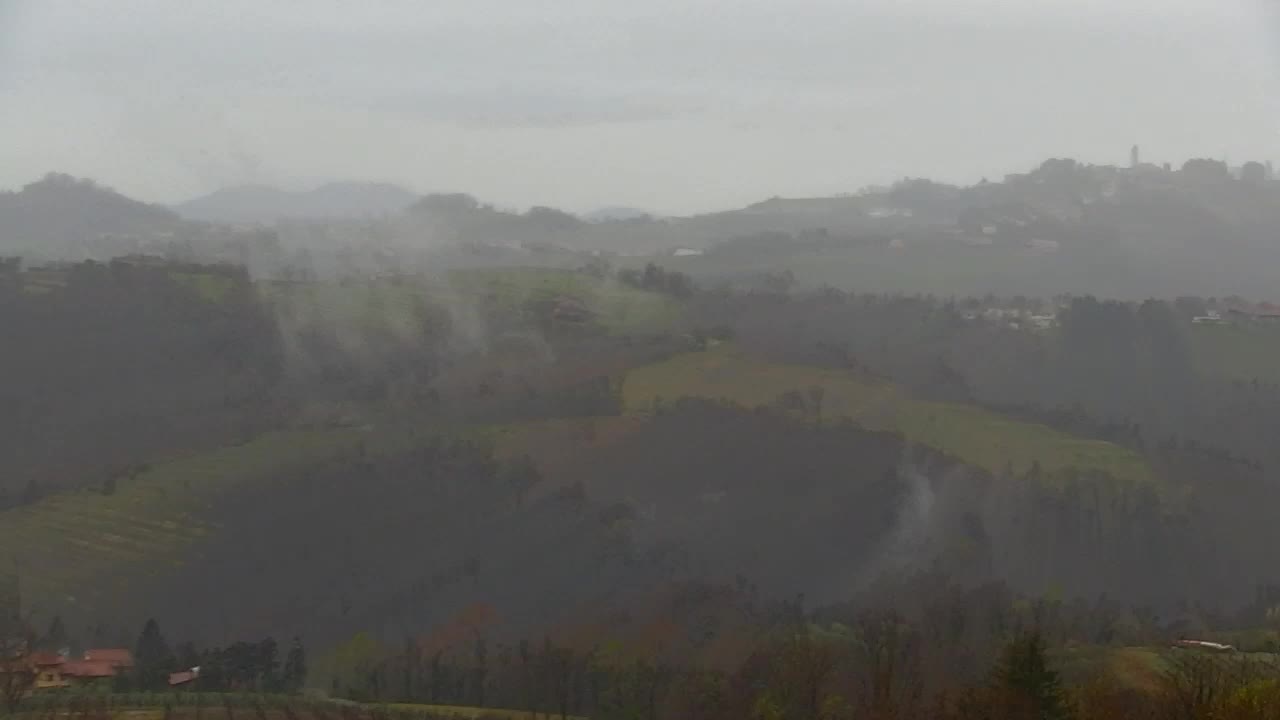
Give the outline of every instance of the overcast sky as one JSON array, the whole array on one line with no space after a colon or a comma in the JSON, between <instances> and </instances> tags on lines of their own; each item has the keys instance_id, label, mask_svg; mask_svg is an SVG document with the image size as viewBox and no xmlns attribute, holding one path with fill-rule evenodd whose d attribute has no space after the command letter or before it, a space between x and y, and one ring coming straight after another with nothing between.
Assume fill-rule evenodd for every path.
<instances>
[{"instance_id":1,"label":"overcast sky","mask_svg":"<svg viewBox=\"0 0 1280 720\"><path fill-rule=\"evenodd\" d=\"M833 194L910 175L968 182L1026 168L1051 155L1122 164L1134 142L1149 160L1180 162L1190 156L1280 159L1280 0L419 0L415 2L239 0L0 0L0 188L16 188L52 169L93 178L141 199L171 203L233 183L267 183L295 189L337 179L392 181L421 192L462 190L505 206L552 205L581 212L605 205L633 205L661 212L682 213L737 206L767 197Z\"/></svg>"}]
</instances>

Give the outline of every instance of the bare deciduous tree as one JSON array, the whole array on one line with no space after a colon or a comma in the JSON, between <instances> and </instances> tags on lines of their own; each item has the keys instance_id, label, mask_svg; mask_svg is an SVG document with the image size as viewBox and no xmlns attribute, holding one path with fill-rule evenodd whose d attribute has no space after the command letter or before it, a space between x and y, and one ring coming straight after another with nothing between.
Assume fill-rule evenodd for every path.
<instances>
[{"instance_id":1,"label":"bare deciduous tree","mask_svg":"<svg viewBox=\"0 0 1280 720\"><path fill-rule=\"evenodd\" d=\"M35 684L36 673L29 656L31 649L34 645L35 638L29 624L19 620L15 628L0 628L0 699L8 713L13 713Z\"/></svg>"}]
</instances>

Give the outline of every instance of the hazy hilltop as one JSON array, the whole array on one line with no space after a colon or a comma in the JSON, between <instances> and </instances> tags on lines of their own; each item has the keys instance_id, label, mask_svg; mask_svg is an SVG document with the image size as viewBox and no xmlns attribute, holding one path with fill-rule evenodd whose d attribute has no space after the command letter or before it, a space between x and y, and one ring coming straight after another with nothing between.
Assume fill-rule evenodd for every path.
<instances>
[{"instance_id":1,"label":"hazy hilltop","mask_svg":"<svg viewBox=\"0 0 1280 720\"><path fill-rule=\"evenodd\" d=\"M187 219L226 223L268 223L280 220L356 218L400 213L418 200L415 194L399 186L383 183L334 182L304 192L291 192L263 185L244 185L221 189L174 206L178 213Z\"/></svg>"},{"instance_id":2,"label":"hazy hilltop","mask_svg":"<svg viewBox=\"0 0 1280 720\"><path fill-rule=\"evenodd\" d=\"M1280 251L1273 239L1280 228L1280 186L1267 167L1254 161L1235 169L1220 161L1193 158L1179 167L1139 164L1129 167L1087 165L1068 159L1049 159L1031 171L965 187L909 178L889 186L828 198L774 198L734 211L692 217L652 228L690 246L707 248L704 256L681 258L678 267L706 281L735 280L787 270L799 285L882 291L912 291L951 294L1005 293L1039 296L1087 292L1115 298L1172 297L1180 294L1268 296L1274 286Z\"/></svg>"},{"instance_id":3,"label":"hazy hilltop","mask_svg":"<svg viewBox=\"0 0 1280 720\"><path fill-rule=\"evenodd\" d=\"M522 212L501 208L464 193L418 196L393 185L337 183L297 194L263 186L229 188L177 206L186 223L166 209L136 202L87 182L54 175L6 197L0 208L0 247L32 259L71 259L156 251L190 260L233 260L275 247L246 248L256 240L234 237L236 224L270 223L289 252L307 251L317 272L423 263L437 267L516 265L575 268L599 255L625 265L660 258L705 284L750 284L774 274L800 286L949 295L1007 294L1042 297L1071 292L1118 298L1237 295L1272 301L1280 250L1274 240L1280 228L1280 186L1267 166L1253 161L1235 169L1217 160L1192 159L1176 167L1138 163L1128 166L1085 164L1055 157L1026 172L962 187L916 177L833 197L771 198L741 208L686 217L657 217L619 206L581 216L541 205Z\"/></svg>"},{"instance_id":4,"label":"hazy hilltop","mask_svg":"<svg viewBox=\"0 0 1280 720\"><path fill-rule=\"evenodd\" d=\"M633 220L652 217L653 213L639 208L624 206L609 206L596 209L583 215L583 219L592 222L603 222Z\"/></svg>"},{"instance_id":5,"label":"hazy hilltop","mask_svg":"<svg viewBox=\"0 0 1280 720\"><path fill-rule=\"evenodd\" d=\"M174 212L160 206L136 201L92 181L58 173L50 173L40 180L26 185L20 191L0 193L0 251L10 252L17 251L57 256L91 254L95 244L106 241L104 236L161 233L175 230L182 222Z\"/></svg>"}]
</instances>

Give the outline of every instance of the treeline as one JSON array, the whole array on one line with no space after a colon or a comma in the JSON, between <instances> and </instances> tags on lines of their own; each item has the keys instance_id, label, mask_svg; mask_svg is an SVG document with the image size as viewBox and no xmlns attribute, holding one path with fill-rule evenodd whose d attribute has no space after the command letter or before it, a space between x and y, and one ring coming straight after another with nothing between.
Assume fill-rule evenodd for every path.
<instances>
[{"instance_id":1,"label":"treeline","mask_svg":"<svg viewBox=\"0 0 1280 720\"><path fill-rule=\"evenodd\" d=\"M134 655L136 664L132 674L122 677L116 689L154 691L172 687L171 674L186 672L192 676L181 686L183 690L206 692L297 692L304 686L308 672L306 654L301 640L295 637L287 650L282 650L274 638L268 637L256 642L238 641L228 645L199 648L193 643L185 642L171 649L153 618L145 624L137 643Z\"/></svg>"},{"instance_id":2,"label":"treeline","mask_svg":"<svg viewBox=\"0 0 1280 720\"><path fill-rule=\"evenodd\" d=\"M460 646L430 648L412 638L333 689L365 702L448 704L518 708L551 717L634 718L832 718L1030 719L1035 718L1265 718L1280 706L1280 664L1274 656L1236 653L1220 655L1194 650L1152 650L1153 664L1122 676L1107 659L1109 650L1130 643L1166 644L1184 635L1186 628L1162 622L1141 607L1128 611L1103 599L1093 603L1021 598L998 583L966 589L927 575L866 594L859 603L807 613L798 602L760 609L738 644L707 636L726 629L725 623L689 622L659 646L646 642L544 640L492 645L482 633ZM695 600L689 618L709 610ZM731 657L716 651L737 647ZM682 603L655 612L670 613Z\"/></svg>"},{"instance_id":3,"label":"treeline","mask_svg":"<svg viewBox=\"0 0 1280 720\"><path fill-rule=\"evenodd\" d=\"M93 695L120 707L152 706L221 708L325 714L398 720L411 704L513 709L552 719L569 717L727 720L750 717L847 720L864 717L955 720L1110 719L1266 720L1280 705L1280 661L1250 645L1228 653L1167 648L1182 637L1218 637L1211 630L1101 597L1093 602L1018 595L999 582L965 587L935 571L879 581L847 602L807 612L803 600L760 604L748 584L689 584L654 605L588 635L561 631L537 641L508 642L492 637L483 623L458 626L462 633L406 637L400 647L381 647L364 638L335 650L326 676L308 681L308 657L297 640L283 653L272 638L199 649L188 642L171 649L155 621L147 621L134 647L135 667L115 680L112 690L130 695ZM293 693L306 686L365 704L316 706L266 697L262 693ZM94 701L73 691L65 699L41 693L20 706L32 711ZM1252 610L1232 617L1202 613L1198 621L1228 628L1250 619ZM198 678L177 688L166 686L169 671L199 667ZM1112 661L1110 653L1135 645L1148 646L1128 666ZM1257 610L1277 599L1274 589L1259 593ZM53 627L41 643L64 640Z\"/></svg>"},{"instance_id":4,"label":"treeline","mask_svg":"<svg viewBox=\"0 0 1280 720\"><path fill-rule=\"evenodd\" d=\"M682 272L666 269L653 263L649 263L641 270L626 268L617 271L617 280L623 284L640 289L664 293L680 298L687 298L695 292L696 287L690 277Z\"/></svg>"},{"instance_id":5,"label":"treeline","mask_svg":"<svg viewBox=\"0 0 1280 720\"><path fill-rule=\"evenodd\" d=\"M301 638L294 637L288 648L281 648L274 638L266 637L258 641L237 641L225 646L198 647L193 641L170 645L155 618L146 620L135 642L129 649L132 653L132 666L120 667L109 683L114 692L155 692L179 689L185 691L278 693L299 691L304 686L308 671L307 657ZM82 638L69 633L59 615L52 620L47 631L41 635L25 631L29 639L18 649L39 651L47 654L65 654L73 660L86 645ZM179 683L171 682L171 675L185 673Z\"/></svg>"}]
</instances>

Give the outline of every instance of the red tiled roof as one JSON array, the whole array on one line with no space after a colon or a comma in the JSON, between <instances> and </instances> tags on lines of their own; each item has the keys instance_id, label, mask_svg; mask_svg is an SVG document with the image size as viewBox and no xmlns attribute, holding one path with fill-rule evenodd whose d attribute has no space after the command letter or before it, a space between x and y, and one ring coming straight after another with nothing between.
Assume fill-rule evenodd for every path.
<instances>
[{"instance_id":1,"label":"red tiled roof","mask_svg":"<svg viewBox=\"0 0 1280 720\"><path fill-rule=\"evenodd\" d=\"M1271 317L1280 316L1280 305L1276 305L1268 302L1264 302L1259 304L1240 304L1234 305L1228 308L1228 312L1254 316Z\"/></svg>"},{"instance_id":2,"label":"red tiled roof","mask_svg":"<svg viewBox=\"0 0 1280 720\"><path fill-rule=\"evenodd\" d=\"M91 649L84 652L84 660L89 661L100 661L109 663L114 667L133 667L133 658L131 652L127 649Z\"/></svg>"},{"instance_id":3,"label":"red tiled roof","mask_svg":"<svg viewBox=\"0 0 1280 720\"><path fill-rule=\"evenodd\" d=\"M180 671L182 672L170 673L168 681L169 685L172 686L182 685L191 682L197 678L198 674L193 671Z\"/></svg>"},{"instance_id":4,"label":"red tiled roof","mask_svg":"<svg viewBox=\"0 0 1280 720\"><path fill-rule=\"evenodd\" d=\"M64 676L92 678L112 677L116 675L116 668L111 662L103 660L82 660L80 661L68 661L62 667L62 672Z\"/></svg>"},{"instance_id":5,"label":"red tiled roof","mask_svg":"<svg viewBox=\"0 0 1280 720\"><path fill-rule=\"evenodd\" d=\"M29 658L31 663L39 667L50 667L60 665L66 661L65 657L59 654L50 652L38 652L30 654Z\"/></svg>"}]
</instances>

